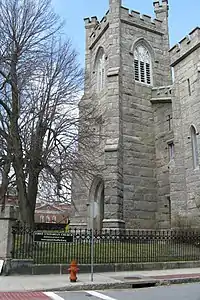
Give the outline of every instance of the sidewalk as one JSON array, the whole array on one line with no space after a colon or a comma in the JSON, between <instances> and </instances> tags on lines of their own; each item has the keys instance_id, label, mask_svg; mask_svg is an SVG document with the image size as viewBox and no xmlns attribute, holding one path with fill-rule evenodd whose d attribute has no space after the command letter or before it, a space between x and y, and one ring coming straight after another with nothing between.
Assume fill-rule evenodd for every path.
<instances>
[{"instance_id":1,"label":"sidewalk","mask_svg":"<svg viewBox=\"0 0 200 300\"><path fill-rule=\"evenodd\" d=\"M131 288L136 285L141 284L150 283L159 285L163 284L180 283L198 281L200 281L200 268L195 268L191 269L185 269L163 270L126 272L104 273L100 273L94 274L94 282L92 283L90 279L90 274L79 274L77 283L69 283L69 275L44 275L22 276L0 276L0 292L37 291L57 291L80 290L96 289L123 288Z\"/></svg>"}]
</instances>

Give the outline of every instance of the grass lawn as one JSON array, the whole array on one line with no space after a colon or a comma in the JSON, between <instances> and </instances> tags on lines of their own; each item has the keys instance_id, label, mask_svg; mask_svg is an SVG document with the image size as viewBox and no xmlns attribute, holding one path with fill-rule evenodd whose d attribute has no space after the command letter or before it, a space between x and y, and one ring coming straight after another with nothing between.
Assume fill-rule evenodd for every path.
<instances>
[{"instance_id":1,"label":"grass lawn","mask_svg":"<svg viewBox=\"0 0 200 300\"><path fill-rule=\"evenodd\" d=\"M100 240L94 243L94 263L97 264L120 263L131 263L138 262L142 263L147 262L183 261L190 260L200 260L200 248L193 245L191 245L169 241L164 242L154 241L147 243L139 243L114 240L106 241ZM69 264L75 258L79 264L89 264L91 259L91 249L90 242L84 241L64 244L54 243L35 243L30 246L29 244L16 241L15 246L15 253L14 257L19 258L33 258L35 264ZM19 245L23 245L20 248Z\"/></svg>"}]
</instances>

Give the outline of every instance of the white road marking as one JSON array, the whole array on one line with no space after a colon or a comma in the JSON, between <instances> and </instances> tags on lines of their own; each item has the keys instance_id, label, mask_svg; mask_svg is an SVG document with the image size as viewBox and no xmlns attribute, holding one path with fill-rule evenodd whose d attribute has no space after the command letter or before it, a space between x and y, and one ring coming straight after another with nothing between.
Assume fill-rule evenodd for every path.
<instances>
[{"instance_id":1,"label":"white road marking","mask_svg":"<svg viewBox=\"0 0 200 300\"><path fill-rule=\"evenodd\" d=\"M52 292L44 292L45 295L49 297L53 300L63 300L65 299Z\"/></svg>"},{"instance_id":2,"label":"white road marking","mask_svg":"<svg viewBox=\"0 0 200 300\"><path fill-rule=\"evenodd\" d=\"M87 293L93 296L103 300L117 300L115 299L110 297L95 291L84 291Z\"/></svg>"}]
</instances>

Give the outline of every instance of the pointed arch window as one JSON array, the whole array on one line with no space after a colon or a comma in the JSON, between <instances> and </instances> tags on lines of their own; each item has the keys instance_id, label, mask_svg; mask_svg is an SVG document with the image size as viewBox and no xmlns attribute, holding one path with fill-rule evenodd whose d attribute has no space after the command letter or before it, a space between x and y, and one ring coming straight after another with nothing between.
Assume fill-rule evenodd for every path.
<instances>
[{"instance_id":1,"label":"pointed arch window","mask_svg":"<svg viewBox=\"0 0 200 300\"><path fill-rule=\"evenodd\" d=\"M134 63L135 81L136 81L144 83L150 85L152 84L152 66L150 53L146 47L142 45L138 45L135 49L134 54Z\"/></svg>"},{"instance_id":2,"label":"pointed arch window","mask_svg":"<svg viewBox=\"0 0 200 300\"><path fill-rule=\"evenodd\" d=\"M199 167L199 157L198 148L197 137L197 133L196 128L192 125L190 129L191 133L191 138L192 152L193 164L193 168L195 169Z\"/></svg>"},{"instance_id":3,"label":"pointed arch window","mask_svg":"<svg viewBox=\"0 0 200 300\"><path fill-rule=\"evenodd\" d=\"M98 54L97 53L96 65L96 69L97 79L96 77L97 83L97 92L100 92L104 89L105 85L105 54L102 47L101 49L100 47Z\"/></svg>"}]
</instances>

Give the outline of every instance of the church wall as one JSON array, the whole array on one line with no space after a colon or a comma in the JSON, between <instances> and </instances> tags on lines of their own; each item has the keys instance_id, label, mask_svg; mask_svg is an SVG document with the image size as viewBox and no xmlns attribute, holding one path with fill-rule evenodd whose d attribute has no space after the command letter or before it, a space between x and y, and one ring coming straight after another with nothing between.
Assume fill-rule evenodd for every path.
<instances>
[{"instance_id":1,"label":"church wall","mask_svg":"<svg viewBox=\"0 0 200 300\"><path fill-rule=\"evenodd\" d=\"M158 104L153 104L154 116L155 145L156 151L156 167L157 189L157 195L158 199L157 208L157 212L156 217L158 224L157 226L160 228L168 228L171 226L170 193L169 174L170 154L169 145L173 140L172 122L170 119L170 125L168 121L169 116L172 116L172 103L156 103Z\"/></svg>"},{"instance_id":2,"label":"church wall","mask_svg":"<svg viewBox=\"0 0 200 300\"><path fill-rule=\"evenodd\" d=\"M193 164L191 139L190 126L193 125L196 127L197 133L196 137L198 145L198 160L200 157L200 139L198 133L200 129L200 104L199 100L200 92L200 74L199 72L200 50L199 48L195 50L194 49L183 59L179 62L175 63L174 68L175 78L173 98L174 139L175 143L175 165L171 169L170 182L171 180L171 198L174 223L175 223L177 214L189 216L188 218L192 223L199 222L200 211L197 207L200 203L200 171L199 166L194 169ZM179 52L180 54L193 46L193 38L191 38L191 42L184 46L182 44ZM174 50L172 50L171 55L174 64L175 59ZM199 29L193 32L193 35L199 36ZM189 78L191 94L189 93L188 80Z\"/></svg>"},{"instance_id":3,"label":"church wall","mask_svg":"<svg viewBox=\"0 0 200 300\"><path fill-rule=\"evenodd\" d=\"M123 189L122 169L121 132L120 103L121 99L120 90L120 75L118 70L120 70L120 43L119 8L118 3L110 3L110 14L107 14L106 19L109 20L109 26L105 27L106 20L96 24L91 31L86 33L87 46L86 57L86 69L85 92L81 104L90 103L96 110L98 115L102 115L104 131L104 136L99 145L93 149L94 159L97 165L96 175L101 176L104 182L104 228L116 228L124 226L123 217ZM97 94L95 63L96 56L99 47L103 47L106 59L105 80L106 81L104 90ZM77 202L79 211L83 203L90 202L89 192L85 191ZM77 198L76 188L73 183L74 189L73 197ZM103 165L103 170L99 174L98 167ZM88 21L87 27L91 27L93 21ZM87 209L84 214L87 215ZM85 154L83 150L82 154ZM84 198L84 201L80 200Z\"/></svg>"},{"instance_id":4,"label":"church wall","mask_svg":"<svg viewBox=\"0 0 200 300\"><path fill-rule=\"evenodd\" d=\"M159 30L149 30L149 27L141 28L135 26L134 22L130 23L126 22L128 17L125 9L122 15L123 20L121 25L122 39L121 45L122 49L122 81L123 101L122 107L123 129L123 168L124 190L124 218L127 228L154 228L157 226L156 217L158 196L157 191L156 164L155 139L154 128L154 113L152 105L150 101L151 97L151 87L134 81L133 54L129 51L133 52L133 46L135 42L142 38L145 43L150 46L148 48L152 56L153 74L153 86L161 86L168 81L169 75L169 67L163 59L165 51L164 36L161 25Z\"/></svg>"},{"instance_id":5,"label":"church wall","mask_svg":"<svg viewBox=\"0 0 200 300\"><path fill-rule=\"evenodd\" d=\"M123 227L126 221L126 228L155 228L157 224L157 216L159 195L161 199L164 193L166 180L162 165L157 173L155 138L154 126L155 110L161 116L164 112L161 106L156 110L151 102L153 86L162 86L171 84L168 50L168 27L167 20L168 12L167 1L162 1L162 5L155 2L156 20L151 21L150 17L143 15L141 19L136 12L130 12L124 8L120 8L120 0L110 0L110 10L99 24L96 18L86 19L86 71L84 95L80 105L80 112L84 110L84 104L90 104L95 107L102 117L104 124L104 136L98 145L93 150L96 164L105 168L98 174L104 179L104 198L105 212L104 228L116 228ZM135 82L133 56L134 43L142 38L152 56L153 82L151 86ZM72 198L77 206L76 221L88 223L88 206L90 199L90 189L93 178L80 180L74 177L72 187ZM95 57L100 46L104 48L106 57L106 82L105 89L97 95L96 88ZM99 127L92 122L91 126L98 132ZM164 192L158 191L158 181L162 189ZM79 149L80 154L86 155L83 149ZM166 136L162 142L164 146ZM167 105L166 111L170 110ZM158 139L158 144L162 141Z\"/></svg>"},{"instance_id":6,"label":"church wall","mask_svg":"<svg viewBox=\"0 0 200 300\"><path fill-rule=\"evenodd\" d=\"M73 176L72 185L72 199L76 207L73 211L73 214L71 222L72 226L77 227L86 227L90 226L91 221L89 216L90 212L90 191L92 183L95 177L92 173L102 177L104 178L103 170L104 164L105 131L103 128L105 114L107 89L103 89L101 93L97 96L97 83L96 79L97 77L95 65L95 60L97 56L99 48L102 47L107 55L106 49L108 49L109 40L108 39L109 33L107 28L100 38L96 43L96 38L91 36L94 31L97 24L97 19L93 18L90 22L86 18L86 46L85 69L85 78L84 95L80 102L79 109L80 114L85 113L85 106L89 106L92 113L89 117L90 129L90 142L93 146L91 150L90 161L97 167L93 170L90 171L91 175L85 174L80 177L76 175ZM82 148L80 143L79 148L79 152L80 156L88 155L88 149ZM107 74L108 68L108 62L107 60L105 68ZM84 131L84 121L81 127Z\"/></svg>"},{"instance_id":7,"label":"church wall","mask_svg":"<svg viewBox=\"0 0 200 300\"><path fill-rule=\"evenodd\" d=\"M91 185L91 181L86 178L81 178L77 176L74 173L72 180L71 196L72 200L72 210L70 222L72 227L79 228L87 228L89 221L89 208L88 204L89 194L89 189Z\"/></svg>"}]
</instances>

